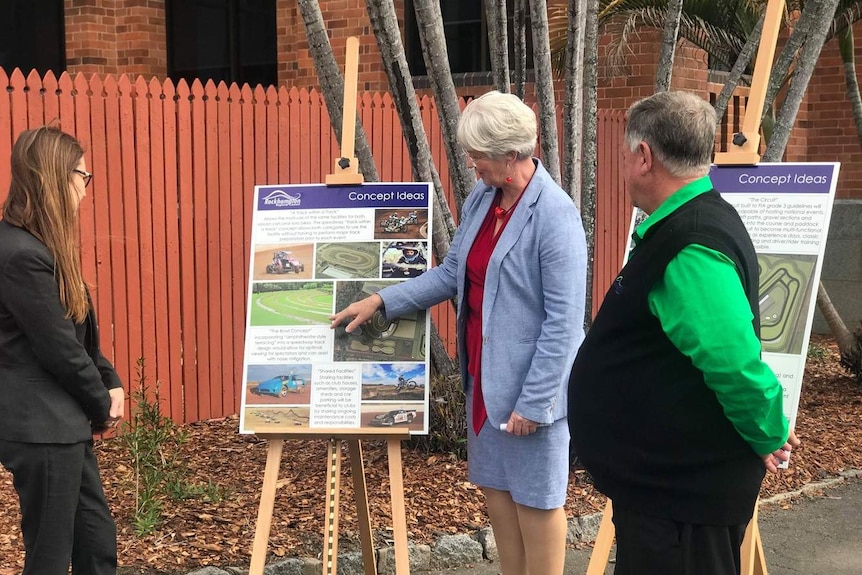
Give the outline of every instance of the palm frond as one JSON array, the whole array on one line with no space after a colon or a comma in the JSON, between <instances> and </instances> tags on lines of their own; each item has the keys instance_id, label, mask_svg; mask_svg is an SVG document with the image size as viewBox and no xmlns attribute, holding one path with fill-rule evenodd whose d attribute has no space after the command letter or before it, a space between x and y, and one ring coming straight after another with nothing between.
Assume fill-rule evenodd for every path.
<instances>
[{"instance_id":1,"label":"palm frond","mask_svg":"<svg viewBox=\"0 0 862 575\"><path fill-rule=\"evenodd\" d=\"M851 27L857 22L862 20L862 2L847 0L839 3L828 37L830 39L836 36L849 27Z\"/></svg>"},{"instance_id":2,"label":"palm frond","mask_svg":"<svg viewBox=\"0 0 862 575\"><path fill-rule=\"evenodd\" d=\"M569 18L567 6L551 6L548 11L548 23L552 68L555 74L559 74L563 72L565 65L567 42L567 34L569 25Z\"/></svg>"},{"instance_id":3,"label":"palm frond","mask_svg":"<svg viewBox=\"0 0 862 575\"><path fill-rule=\"evenodd\" d=\"M679 35L706 52L713 58L728 67L732 66L745 43L748 35L735 28L725 29L699 16L685 13L681 16ZM612 38L609 48L609 64L617 74L625 63L626 55L630 53L629 40L641 28L661 30L666 16L666 8L645 8L636 11L618 12L617 16L605 22L607 27L615 23L622 31Z\"/></svg>"}]
</instances>

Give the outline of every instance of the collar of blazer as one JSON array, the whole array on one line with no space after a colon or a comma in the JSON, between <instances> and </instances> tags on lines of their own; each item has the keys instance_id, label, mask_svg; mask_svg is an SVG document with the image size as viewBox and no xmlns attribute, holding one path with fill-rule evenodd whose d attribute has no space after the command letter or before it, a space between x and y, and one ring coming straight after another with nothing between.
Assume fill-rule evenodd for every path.
<instances>
[{"instance_id":1,"label":"collar of blazer","mask_svg":"<svg viewBox=\"0 0 862 575\"><path fill-rule=\"evenodd\" d=\"M534 158L536 165L536 171L528 185L501 235L489 261L486 275L485 294L490 297L483 302L483 310L490 309L496 296L499 279L499 270L505 256L511 251L533 213L541 192L552 179L539 160ZM469 226L465 233L463 245L472 247L485 215L491 207L497 190L492 187L486 187L478 201L475 210L476 217L471 218ZM459 269L459 275L462 285L465 280L467 252L460 257Z\"/></svg>"}]
</instances>

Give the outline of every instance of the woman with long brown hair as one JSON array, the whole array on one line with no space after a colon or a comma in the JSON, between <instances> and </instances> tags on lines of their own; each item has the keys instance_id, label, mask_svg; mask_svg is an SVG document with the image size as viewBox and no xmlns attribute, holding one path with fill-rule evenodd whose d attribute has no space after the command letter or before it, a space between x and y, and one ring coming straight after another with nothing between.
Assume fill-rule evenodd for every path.
<instances>
[{"instance_id":1,"label":"woman with long brown hair","mask_svg":"<svg viewBox=\"0 0 862 575\"><path fill-rule=\"evenodd\" d=\"M93 451L92 435L114 426L123 415L124 391L115 370L100 351L96 320L81 269L78 220L78 210L92 176L86 169L83 149L76 139L52 126L22 132L13 147L11 161L11 185L0 222L0 462L11 472L20 503L25 554L24 575L66 575L71 563L73 575L100 575L117 573L116 528L104 495Z\"/></svg>"}]
</instances>

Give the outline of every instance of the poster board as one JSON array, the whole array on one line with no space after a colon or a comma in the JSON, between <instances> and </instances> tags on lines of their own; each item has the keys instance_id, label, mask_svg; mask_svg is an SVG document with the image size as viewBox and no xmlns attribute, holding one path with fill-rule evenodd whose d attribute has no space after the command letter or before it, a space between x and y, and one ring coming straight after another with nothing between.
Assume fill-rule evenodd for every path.
<instances>
[{"instance_id":1,"label":"poster board","mask_svg":"<svg viewBox=\"0 0 862 575\"><path fill-rule=\"evenodd\" d=\"M253 208L240 426L240 433L308 433L318 429L362 433L385 428L401 427L415 434L428 432L430 317L426 310L400 318L385 318L379 314L354 334L330 327L330 314L391 284L426 272L431 259L432 187L426 183L379 183L348 186L302 185L256 186Z\"/></svg>"},{"instance_id":2,"label":"poster board","mask_svg":"<svg viewBox=\"0 0 862 575\"><path fill-rule=\"evenodd\" d=\"M751 166L712 165L710 175L714 188L737 210L749 233L757 253L760 275L759 303L761 319L762 359L771 367L782 385L784 414L791 427L795 426L819 281L840 165L836 163L763 163ZM630 238L636 226L646 217L642 211L635 210L630 229Z\"/></svg>"},{"instance_id":3,"label":"poster board","mask_svg":"<svg viewBox=\"0 0 862 575\"><path fill-rule=\"evenodd\" d=\"M760 271L760 300L762 358L773 370L784 391L784 413L793 429L796 421L809 340L840 164L836 163L762 163L755 166L713 166L710 175L715 189L721 192L723 198L734 206L748 229L757 254Z\"/></svg>"}]
</instances>

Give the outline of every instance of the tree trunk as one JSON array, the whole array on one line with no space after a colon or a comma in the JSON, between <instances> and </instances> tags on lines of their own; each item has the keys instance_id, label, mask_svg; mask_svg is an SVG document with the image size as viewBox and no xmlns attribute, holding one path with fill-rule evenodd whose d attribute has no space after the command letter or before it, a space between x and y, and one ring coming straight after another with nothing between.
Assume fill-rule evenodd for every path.
<instances>
[{"instance_id":1,"label":"tree trunk","mask_svg":"<svg viewBox=\"0 0 862 575\"><path fill-rule=\"evenodd\" d=\"M317 0L297 0L304 21L310 53L313 59L317 77L335 135L340 143L343 121L344 78L333 54L326 31L324 22ZM365 180L374 182L379 180L373 156L363 127L357 114L355 132L355 152L360 165L359 166Z\"/></svg>"},{"instance_id":2,"label":"tree trunk","mask_svg":"<svg viewBox=\"0 0 862 575\"><path fill-rule=\"evenodd\" d=\"M525 97L526 73L526 0L514 0L513 21L514 70L513 76L514 92L522 101Z\"/></svg>"},{"instance_id":3,"label":"tree trunk","mask_svg":"<svg viewBox=\"0 0 862 575\"><path fill-rule=\"evenodd\" d=\"M849 26L839 34L839 48L842 58L845 73L846 93L848 99L851 103L857 135L860 145L862 145L862 97L860 97L860 91L856 73L855 60L855 46L853 28Z\"/></svg>"},{"instance_id":4,"label":"tree trunk","mask_svg":"<svg viewBox=\"0 0 862 575\"><path fill-rule=\"evenodd\" d=\"M454 224L436 167L434 166L411 76L409 71L392 0L366 0L366 6L381 56L383 66L389 80L390 90L398 112L406 145L410 156L415 178L420 181L433 182L434 186L433 235L432 242L435 256L438 262L442 260L448 251L451 239L454 234ZM447 358L437 357L432 353L432 360L435 365L444 365ZM433 351L442 349L442 343L431 345Z\"/></svg>"},{"instance_id":5,"label":"tree trunk","mask_svg":"<svg viewBox=\"0 0 862 575\"><path fill-rule=\"evenodd\" d=\"M595 252L595 223L597 176L597 94L598 72L598 0L586 0L587 7L586 14L584 51L584 108L583 171L581 197L581 213L586 237L587 253L587 271L584 327L587 331L592 323L594 262Z\"/></svg>"},{"instance_id":6,"label":"tree trunk","mask_svg":"<svg viewBox=\"0 0 862 575\"><path fill-rule=\"evenodd\" d=\"M431 350L431 356L433 371L439 376L444 377L448 377L457 373L457 367L455 362L449 355L435 326L432 321L430 342Z\"/></svg>"},{"instance_id":7,"label":"tree trunk","mask_svg":"<svg viewBox=\"0 0 862 575\"><path fill-rule=\"evenodd\" d=\"M822 282L819 282L816 303L832 333L836 339L843 364L852 370L857 379L862 371L862 349L858 336L851 333L835 308Z\"/></svg>"},{"instance_id":8,"label":"tree trunk","mask_svg":"<svg viewBox=\"0 0 862 575\"><path fill-rule=\"evenodd\" d=\"M536 97L539 105L539 115L541 136L542 162L555 182L560 183L560 166L554 90L551 63L546 0L530 0L532 37L533 41L535 84Z\"/></svg>"},{"instance_id":9,"label":"tree trunk","mask_svg":"<svg viewBox=\"0 0 862 575\"><path fill-rule=\"evenodd\" d=\"M456 209L459 213L463 202L476 183L474 171L468 168L465 153L457 141L457 128L461 112L451 73L440 5L438 0L413 0L414 7L424 58L435 98L444 146L447 157L456 205Z\"/></svg>"},{"instance_id":10,"label":"tree trunk","mask_svg":"<svg viewBox=\"0 0 862 575\"><path fill-rule=\"evenodd\" d=\"M788 140L804 95L833 21L839 0L822 0L819 4L819 9L816 17L811 26L809 34L800 52L796 68L789 88L775 125L771 140L762 161L780 162L788 142Z\"/></svg>"},{"instance_id":11,"label":"tree trunk","mask_svg":"<svg viewBox=\"0 0 862 575\"><path fill-rule=\"evenodd\" d=\"M508 50L507 11L506 0L484 0L488 33L488 43L490 48L493 82L496 89L503 93L509 93L510 89ZM435 2L439 10L439 0Z\"/></svg>"},{"instance_id":12,"label":"tree trunk","mask_svg":"<svg viewBox=\"0 0 862 575\"><path fill-rule=\"evenodd\" d=\"M584 43L586 19L586 0L569 0L567 8L568 19L566 55L566 83L563 113L563 187L580 208L583 164L582 146L584 123L583 96L584 70Z\"/></svg>"},{"instance_id":13,"label":"tree trunk","mask_svg":"<svg viewBox=\"0 0 862 575\"><path fill-rule=\"evenodd\" d=\"M779 56L772 68L765 98L763 113L764 117L769 112L778 93L785 83L788 76L791 65L795 61L797 53L808 37L811 25L817 14L818 2L807 2Z\"/></svg>"},{"instance_id":14,"label":"tree trunk","mask_svg":"<svg viewBox=\"0 0 862 575\"><path fill-rule=\"evenodd\" d=\"M742 75L747 68L757 49L761 38L765 20L765 10L746 42L731 70L728 75L722 91L719 95L714 106L718 120L721 123L725 114L727 106L734 91L737 86Z\"/></svg>"},{"instance_id":15,"label":"tree trunk","mask_svg":"<svg viewBox=\"0 0 862 575\"><path fill-rule=\"evenodd\" d=\"M851 337L846 326L838 314L821 283L824 303L820 303L821 295L818 290L818 305L825 318L830 313L831 319L827 318L827 322L838 343L843 363L853 372L857 380L862 384L862 332L858 327L856 331ZM853 28L849 26L839 34L839 48L844 66L847 98L851 102L857 134L860 144L862 144L862 99L856 74L855 59L855 46Z\"/></svg>"},{"instance_id":16,"label":"tree trunk","mask_svg":"<svg viewBox=\"0 0 862 575\"><path fill-rule=\"evenodd\" d=\"M800 51L798 61L786 96L777 120L771 140L762 161L780 161L784 153L798 110L832 24L839 0L823 0L818 6L817 12L812 21L806 40ZM856 374L859 374L860 350L859 342L849 331L834 307L822 282L819 283L816 302L836 339L844 363L856 367ZM805 9L815 4L810 2Z\"/></svg>"},{"instance_id":17,"label":"tree trunk","mask_svg":"<svg viewBox=\"0 0 862 575\"><path fill-rule=\"evenodd\" d=\"M661 47L658 62L658 67L655 85L655 92L664 92L670 89L673 67L675 48L676 47L682 11L683 0L667 0L667 11L665 17Z\"/></svg>"}]
</instances>

